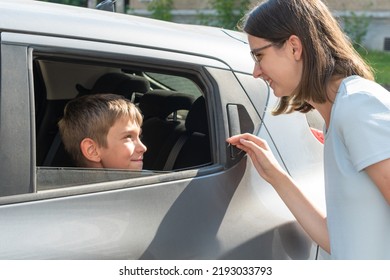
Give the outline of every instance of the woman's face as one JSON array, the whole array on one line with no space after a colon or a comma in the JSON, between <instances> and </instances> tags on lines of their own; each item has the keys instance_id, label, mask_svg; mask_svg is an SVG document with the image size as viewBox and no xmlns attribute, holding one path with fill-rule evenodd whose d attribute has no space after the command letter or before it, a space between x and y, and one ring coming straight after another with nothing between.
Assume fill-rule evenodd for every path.
<instances>
[{"instance_id":1,"label":"woman's face","mask_svg":"<svg viewBox=\"0 0 390 280\"><path fill-rule=\"evenodd\" d=\"M259 62L256 62L254 67L253 74L254 78L261 78L268 82L276 97L290 96L300 83L302 72L302 67L301 46L298 38L294 36L290 37L287 41L285 41L281 47L278 45L270 45L271 42L261 38L250 35L248 35L248 39L251 50Z\"/></svg>"}]
</instances>

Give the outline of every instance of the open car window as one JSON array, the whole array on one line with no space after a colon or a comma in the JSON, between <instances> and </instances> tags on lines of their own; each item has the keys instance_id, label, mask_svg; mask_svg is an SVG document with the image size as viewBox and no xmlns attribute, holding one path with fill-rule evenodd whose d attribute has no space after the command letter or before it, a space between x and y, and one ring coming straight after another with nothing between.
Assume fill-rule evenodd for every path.
<instances>
[{"instance_id":1,"label":"open car window","mask_svg":"<svg viewBox=\"0 0 390 280\"><path fill-rule=\"evenodd\" d=\"M122 64L116 62L96 61L83 60L78 57L55 57L40 53L34 56L33 63L36 149L37 183L38 191L56 188L149 176L169 172L197 168L211 164L211 153L206 102L204 92L200 89L205 87L199 84L199 78L184 71L174 71L170 69L161 67L154 69L149 66L144 69L138 65ZM63 115L64 108L68 101L83 95L96 94L112 93L124 96L136 105L140 110L143 116L142 135L142 142L147 146L147 151L144 155L144 171L93 170L77 167L72 157L64 147L58 128L58 122Z\"/></svg>"}]
</instances>

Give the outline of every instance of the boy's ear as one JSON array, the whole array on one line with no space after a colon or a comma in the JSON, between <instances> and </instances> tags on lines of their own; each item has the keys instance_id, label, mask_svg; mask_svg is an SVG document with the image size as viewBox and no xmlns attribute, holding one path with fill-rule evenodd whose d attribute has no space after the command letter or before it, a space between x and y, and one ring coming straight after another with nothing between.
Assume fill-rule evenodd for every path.
<instances>
[{"instance_id":1,"label":"boy's ear","mask_svg":"<svg viewBox=\"0 0 390 280\"><path fill-rule=\"evenodd\" d=\"M81 151L85 158L90 161L95 162L100 162L100 156L98 152L98 148L97 143L93 140L89 138L86 138L82 140L80 144Z\"/></svg>"}]
</instances>

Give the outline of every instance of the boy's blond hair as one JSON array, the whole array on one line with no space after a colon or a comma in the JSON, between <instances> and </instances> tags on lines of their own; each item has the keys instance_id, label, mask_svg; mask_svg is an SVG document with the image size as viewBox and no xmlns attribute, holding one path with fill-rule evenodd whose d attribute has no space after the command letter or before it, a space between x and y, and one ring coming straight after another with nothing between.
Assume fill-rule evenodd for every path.
<instances>
[{"instance_id":1,"label":"boy's blond hair","mask_svg":"<svg viewBox=\"0 0 390 280\"><path fill-rule=\"evenodd\" d=\"M107 147L107 135L110 129L118 119L125 118L131 120L141 128L142 122L142 115L136 106L127 99L122 96L114 94L94 94L92 95L87 95L76 98L68 102L64 110L64 115L58 124L62 140L66 151L70 154L76 165L81 166L86 166L86 160L81 151L80 144L84 138L90 138L96 142L100 147Z\"/></svg>"}]
</instances>

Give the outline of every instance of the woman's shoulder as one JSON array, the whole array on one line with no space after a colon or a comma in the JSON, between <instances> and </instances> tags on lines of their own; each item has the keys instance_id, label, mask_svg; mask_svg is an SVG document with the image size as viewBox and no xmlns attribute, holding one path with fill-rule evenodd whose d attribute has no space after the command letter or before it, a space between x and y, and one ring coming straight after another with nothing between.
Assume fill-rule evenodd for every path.
<instances>
[{"instance_id":1,"label":"woman's shoulder","mask_svg":"<svg viewBox=\"0 0 390 280\"><path fill-rule=\"evenodd\" d=\"M390 106L390 92L383 87L379 84L374 81L369 80L358 76L351 76L344 79L341 83L338 92L336 96L335 104L342 106L351 107L356 109L362 106L372 104L370 105L379 104L385 104L385 106Z\"/></svg>"},{"instance_id":2,"label":"woman's shoulder","mask_svg":"<svg viewBox=\"0 0 390 280\"><path fill-rule=\"evenodd\" d=\"M382 94L384 98L390 97L390 93L383 87L379 84L374 81L363 78L355 75L347 77L342 81L340 85L339 92L343 97L352 97L357 98L367 96L367 97L371 96L375 97L376 96L382 98Z\"/></svg>"},{"instance_id":3,"label":"woman's shoulder","mask_svg":"<svg viewBox=\"0 0 390 280\"><path fill-rule=\"evenodd\" d=\"M355 121L361 119L365 119L378 113L382 113L390 115L390 92L376 82L357 76L351 76L344 79L341 84L334 104L333 113L339 115L340 119L346 121Z\"/></svg>"}]
</instances>

